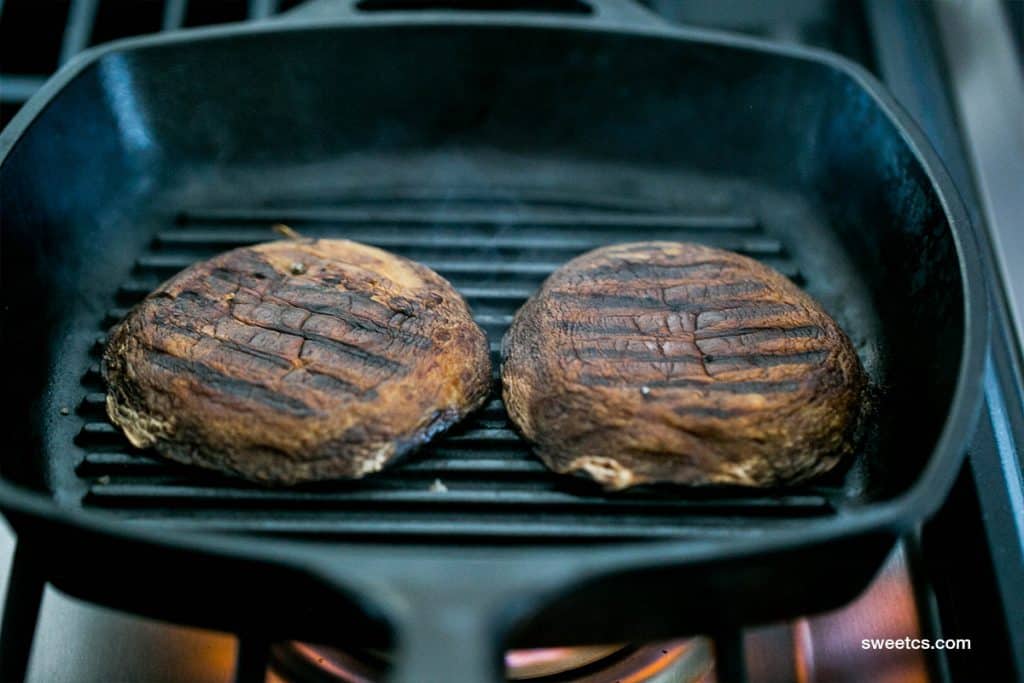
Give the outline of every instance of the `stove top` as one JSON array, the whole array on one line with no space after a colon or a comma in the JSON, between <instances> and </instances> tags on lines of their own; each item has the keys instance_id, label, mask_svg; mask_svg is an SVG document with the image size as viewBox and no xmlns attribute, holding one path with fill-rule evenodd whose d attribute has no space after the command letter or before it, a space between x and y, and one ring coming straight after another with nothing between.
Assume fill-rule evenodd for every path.
<instances>
[{"instance_id":1,"label":"stove top","mask_svg":"<svg viewBox=\"0 0 1024 683\"><path fill-rule=\"evenodd\" d=\"M809 683L868 683L942 680L934 675L925 650L886 645L886 640L920 640L925 637L906 546L897 547L872 585L850 605L836 611L749 629L742 635L743 672L750 683L786 683L795 679ZM225 683L234 679L237 644L231 635L166 624L123 614L84 603L47 589L30 668L29 682L118 681ZM505 662L509 680L543 683L611 683L615 681L643 683L712 683L736 680L728 670L724 676L715 650L735 646L702 635L663 642L508 651ZM373 683L387 679L388 653L362 650L342 651L312 643L278 643L271 648L266 683ZM8 568L15 542L6 528L0 536L0 566ZM950 647L968 647L954 639Z\"/></svg>"},{"instance_id":2,"label":"stove top","mask_svg":"<svg viewBox=\"0 0 1024 683\"><path fill-rule=\"evenodd\" d=\"M1024 387L1020 338L1024 316L1024 233L1017 228L1024 201L1012 185L1024 175L1024 101L1019 59L1008 28L1015 14L996 3L916 3L900 0L790 0L783 5L752 0L682 3L672 0L643 0L650 9L674 21L834 50L864 65L883 80L928 135L964 195L986 261L994 314L992 342L985 378L986 407L963 471L946 505L936 517L898 547L870 589L843 610L729 634L714 634L662 643L509 652L505 660L510 678L517 680L584 681L931 681L1020 680L1024 675L1024 505L1019 444L1024 443ZM47 588L29 670L29 681L217 681L240 680L262 680L262 661L238 657L235 636L148 621L78 602ZM119 37L229 21L261 21L300 4L300 0L52 0L4 0L0 7L0 124L4 124L55 68L88 46ZM387 674L387 653L343 652L309 644L281 643L272 647L268 681L374 681ZM14 565L6 608L18 599L18 575L27 568ZM14 540L2 530L0 552L13 555ZM939 642L949 647L921 649Z\"/></svg>"}]
</instances>

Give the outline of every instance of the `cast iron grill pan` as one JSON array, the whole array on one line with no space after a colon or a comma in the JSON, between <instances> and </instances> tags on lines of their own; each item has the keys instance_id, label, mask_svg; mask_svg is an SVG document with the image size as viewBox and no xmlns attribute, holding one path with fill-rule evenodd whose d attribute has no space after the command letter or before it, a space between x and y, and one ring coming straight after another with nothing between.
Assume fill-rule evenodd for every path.
<instances>
[{"instance_id":1,"label":"cast iron grill pan","mask_svg":"<svg viewBox=\"0 0 1024 683\"><path fill-rule=\"evenodd\" d=\"M986 313L976 254L956 192L920 134L869 75L831 55L657 24L630 2L595 2L591 15L354 12L351 1L308 5L328 21L314 25L265 23L125 42L81 56L42 88L0 135L0 209L3 213L3 354L9 362L8 425L0 503L41 575L68 593L127 610L225 630L260 631L257 640L306 635L339 645L395 639L397 680L489 680L499 675L500 637L519 646L620 642L726 629L820 611L845 603L867 584L896 540L937 509L956 476L980 404ZM498 401L400 466L363 481L269 490L134 453L105 419L98 363L105 333L134 303L175 271L228 248L271 239L273 222L285 222L306 235L354 238L420 260L454 282L496 345L513 314L549 272L578 253L609 243L654 239L693 241L749 254L781 270L817 298L849 335L879 393L873 428L845 467L810 485L771 491L648 488L615 494L545 471L511 430Z\"/></svg>"}]
</instances>

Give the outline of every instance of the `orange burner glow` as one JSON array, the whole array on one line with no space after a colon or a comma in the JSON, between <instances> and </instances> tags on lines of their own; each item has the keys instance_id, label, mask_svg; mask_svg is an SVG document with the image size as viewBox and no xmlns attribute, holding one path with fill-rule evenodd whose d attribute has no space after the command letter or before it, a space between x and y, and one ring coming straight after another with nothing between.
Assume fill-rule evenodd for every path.
<instances>
[{"instance_id":1,"label":"orange burner glow","mask_svg":"<svg viewBox=\"0 0 1024 683\"><path fill-rule=\"evenodd\" d=\"M864 639L917 638L922 637L912 586L902 551L896 551L869 589L850 605L833 612L746 630L744 638L745 656L750 683L928 683L927 661L921 651L909 649L867 649L861 646ZM537 681L557 680L566 683L715 683L712 641L696 637L646 645L610 645L510 650L505 655L507 681ZM373 683L387 679L391 654L372 650L349 650L293 642L277 644L272 651L273 671L268 674L269 683Z\"/></svg>"},{"instance_id":2,"label":"orange burner glow","mask_svg":"<svg viewBox=\"0 0 1024 683\"><path fill-rule=\"evenodd\" d=\"M510 650L505 655L507 681L535 681L556 679L564 683L647 683L655 680L676 683L705 683L712 666L711 647L705 639L693 638L637 647L622 645L584 646ZM389 662L386 653L366 651L346 652L333 648L296 643L287 643L274 648L275 681L316 681L344 683L372 683L385 679Z\"/></svg>"}]
</instances>

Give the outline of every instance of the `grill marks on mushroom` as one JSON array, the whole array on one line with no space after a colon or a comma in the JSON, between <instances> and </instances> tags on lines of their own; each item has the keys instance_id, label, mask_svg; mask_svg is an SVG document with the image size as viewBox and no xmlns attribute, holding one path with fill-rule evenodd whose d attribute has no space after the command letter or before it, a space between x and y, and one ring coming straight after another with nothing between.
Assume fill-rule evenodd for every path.
<instances>
[{"instance_id":1,"label":"grill marks on mushroom","mask_svg":"<svg viewBox=\"0 0 1024 683\"><path fill-rule=\"evenodd\" d=\"M583 471L612 489L647 482L710 483L761 486L800 481L830 468L849 450L866 380L850 341L821 307L782 275L744 256L699 245L675 243L641 243L603 248L581 256L556 271L518 313L503 343L503 392L510 415L547 465L559 472Z\"/></svg>"},{"instance_id":2,"label":"grill marks on mushroom","mask_svg":"<svg viewBox=\"0 0 1024 683\"><path fill-rule=\"evenodd\" d=\"M471 412L485 400L490 387L490 363L485 335L472 319L465 303L448 282L424 266L380 250L344 240L273 242L231 251L186 269L154 291L114 330L104 356L104 372L109 385L108 413L137 447L153 446L164 456L266 482L287 483L364 475L379 469Z\"/></svg>"}]
</instances>

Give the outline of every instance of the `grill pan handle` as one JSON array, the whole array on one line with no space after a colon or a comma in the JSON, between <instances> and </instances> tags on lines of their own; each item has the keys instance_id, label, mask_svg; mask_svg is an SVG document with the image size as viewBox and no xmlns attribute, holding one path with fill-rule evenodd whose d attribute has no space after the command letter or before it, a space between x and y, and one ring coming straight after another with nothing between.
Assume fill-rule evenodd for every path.
<instances>
[{"instance_id":1,"label":"grill pan handle","mask_svg":"<svg viewBox=\"0 0 1024 683\"><path fill-rule=\"evenodd\" d=\"M505 680L504 639L519 619L549 595L560 593L580 579L586 565L574 558L561 557L548 561L489 556L466 557L455 566L449 559L424 557L422 549L411 551L396 547L389 556L359 565L346 554L309 555L309 565L318 567L316 574L341 595L358 596L387 622L394 637L389 678L390 683L499 683ZM410 572L409 561L416 559L415 570Z\"/></svg>"},{"instance_id":2,"label":"grill pan handle","mask_svg":"<svg viewBox=\"0 0 1024 683\"><path fill-rule=\"evenodd\" d=\"M499 682L505 680L499 631L500 602L493 593L488 595L456 581L439 590L439 585L423 586L405 592L408 599L398 627L394 666L388 680L394 683L423 683L429 681Z\"/></svg>"},{"instance_id":3,"label":"grill pan handle","mask_svg":"<svg viewBox=\"0 0 1024 683\"><path fill-rule=\"evenodd\" d=\"M594 22L620 27L625 26L663 28L670 26L665 20L633 0L311 0L281 15L296 19L309 19L350 18L360 20L382 19L397 16L418 16L425 13L460 12L501 16L530 16L582 21L587 24Z\"/></svg>"}]
</instances>

